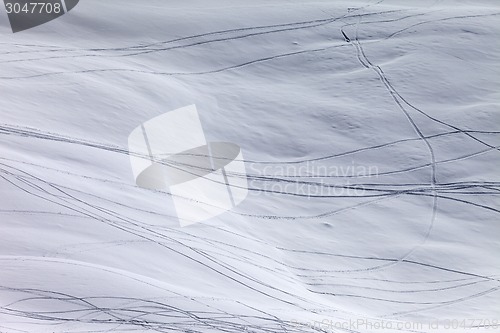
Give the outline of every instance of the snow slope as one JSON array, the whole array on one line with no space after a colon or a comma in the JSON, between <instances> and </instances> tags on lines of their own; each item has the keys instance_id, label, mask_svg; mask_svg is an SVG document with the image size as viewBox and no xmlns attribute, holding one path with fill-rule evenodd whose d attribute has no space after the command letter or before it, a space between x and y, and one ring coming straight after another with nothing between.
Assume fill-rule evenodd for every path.
<instances>
[{"instance_id":1,"label":"snow slope","mask_svg":"<svg viewBox=\"0 0 500 333\"><path fill-rule=\"evenodd\" d=\"M494 1L367 1L225 0L151 1L84 0L67 15L31 30L12 35L4 10L0 16L0 332L307 332L492 332L499 331L500 248L499 203L500 85L499 4ZM234 142L242 147L251 194L234 210L202 223L180 229L169 192L137 188L129 162L127 139L133 128L163 113L196 103L208 140Z\"/></svg>"}]
</instances>

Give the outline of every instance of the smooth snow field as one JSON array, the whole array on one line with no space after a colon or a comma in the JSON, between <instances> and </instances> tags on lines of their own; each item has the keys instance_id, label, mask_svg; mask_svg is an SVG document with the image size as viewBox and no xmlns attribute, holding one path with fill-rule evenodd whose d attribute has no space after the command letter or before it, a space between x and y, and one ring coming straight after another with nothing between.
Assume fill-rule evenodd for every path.
<instances>
[{"instance_id":1,"label":"smooth snow field","mask_svg":"<svg viewBox=\"0 0 500 333\"><path fill-rule=\"evenodd\" d=\"M226 333L395 332L500 332L500 42L500 2L465 0L362 0L358 1L300 0L83 0L69 13L43 25L13 34L2 3L0 11L0 333L149 332ZM177 186L142 186L136 178L134 156L142 161L157 148L179 172L202 169L183 162L209 156L213 168L205 167L201 176L190 178L205 183L208 193L191 189L188 181ZM188 154L176 149L194 140L220 143L226 157L218 157L208 145ZM130 133L143 133L150 119L159 138L152 149ZM194 207L213 210L212 217L201 219ZM175 113L185 117L191 111L189 121L168 122ZM143 144L143 155L131 150L131 144Z\"/></svg>"}]
</instances>

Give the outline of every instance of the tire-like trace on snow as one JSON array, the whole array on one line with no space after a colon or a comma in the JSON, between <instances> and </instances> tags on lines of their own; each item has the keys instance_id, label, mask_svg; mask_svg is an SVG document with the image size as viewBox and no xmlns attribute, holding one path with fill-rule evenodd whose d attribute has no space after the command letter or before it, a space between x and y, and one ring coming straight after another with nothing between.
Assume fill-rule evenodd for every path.
<instances>
[{"instance_id":1,"label":"tire-like trace on snow","mask_svg":"<svg viewBox=\"0 0 500 333\"><path fill-rule=\"evenodd\" d=\"M323 2L304 3L280 1L226 4L219 1L195 2L163 12L163 5L118 9L112 1L81 4L70 15L27 33L0 37L0 83L2 87L0 137L0 332L253 332L258 333L375 332L368 324L344 325L352 320L386 324L382 332L442 332L427 325L436 318L445 320L476 318L451 331L491 332L496 329L500 285L498 229L500 182L498 171L500 134L497 99L499 47L491 41L498 33L499 6L491 2L441 2L393 4L385 1ZM245 156L215 156L217 165L239 162L246 170L226 170L224 178L210 179L211 165L190 165L190 161L214 157L202 150L163 151L179 158L158 159L158 167L190 174L240 192L242 181L248 181L248 197L238 206L203 223L180 229L175 208L164 203L180 202L208 205L218 211L226 211L210 198L180 196L166 188L137 186L128 160L150 158L147 153L127 147L127 134L146 120L202 99L207 95L218 99L218 108L200 104L207 141L240 142ZM111 17L123 16L123 21L95 21L95 27L82 22L98 11ZM71 29L82 39L72 40ZM186 16L198 23L186 25Z\"/></svg>"}]
</instances>

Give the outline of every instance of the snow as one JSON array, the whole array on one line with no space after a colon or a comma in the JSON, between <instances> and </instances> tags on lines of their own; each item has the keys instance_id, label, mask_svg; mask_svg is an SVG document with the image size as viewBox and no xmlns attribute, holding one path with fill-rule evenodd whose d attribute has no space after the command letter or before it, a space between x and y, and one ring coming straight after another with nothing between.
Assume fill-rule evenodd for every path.
<instances>
[{"instance_id":1,"label":"snow","mask_svg":"<svg viewBox=\"0 0 500 333\"><path fill-rule=\"evenodd\" d=\"M500 6L496 1L293 1L191 0L179 2L151 1L86 0L62 17L33 29L12 35L4 10L0 18L0 332L15 332L481 332L499 331L500 248L499 205L499 106L500 50L498 42ZM128 136L141 124L175 109L196 104L207 141L233 142L242 148L250 195L236 208L202 223L180 228L169 190L147 190L136 186L128 153ZM460 327L448 328L453 319Z\"/></svg>"}]
</instances>

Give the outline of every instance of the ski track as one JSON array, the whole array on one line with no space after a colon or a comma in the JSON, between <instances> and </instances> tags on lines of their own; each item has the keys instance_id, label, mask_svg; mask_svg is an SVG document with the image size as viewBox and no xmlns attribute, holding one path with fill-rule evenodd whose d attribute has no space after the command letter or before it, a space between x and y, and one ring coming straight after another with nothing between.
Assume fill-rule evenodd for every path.
<instances>
[{"instance_id":1,"label":"ski track","mask_svg":"<svg viewBox=\"0 0 500 333\"><path fill-rule=\"evenodd\" d=\"M380 317L390 320L457 304L499 292L500 277L438 265L413 259L415 252L426 244L432 234L441 202L451 202L458 207L484 211L498 218L499 209L491 203L500 195L500 181L477 181L439 182L439 167L491 154L498 154L499 146L488 143L483 137L498 138L500 131L469 129L442 120L414 104L391 83L391 79L367 52L365 46L386 41L429 23L500 15L495 13L454 16L411 23L377 40L360 40L359 30L373 24L404 22L441 11L431 10L409 14L409 10L362 11L383 4L380 0L337 16L282 24L274 24L215 31L151 43L111 48L70 48L54 45L1 43L7 46L27 49L0 52L0 65L101 57L121 59L207 46L213 44L221 46L258 37L265 37L340 24L341 37L328 46L272 55L214 69L185 72L150 71L126 68L112 68L40 73L26 76L0 76L2 80L36 79L59 75L127 72L131 74L146 74L176 76L212 75L290 57L298 57L314 53L326 53L336 48L352 48L352 55L363 69L374 73L394 102L394 112L401 112L413 130L406 138L384 143L297 160L242 160L263 167L321 162L333 164L342 157L365 154L406 144L421 144L429 159L416 165L397 167L373 175L275 174L240 174L228 172L228 177L247 177L251 184L249 190L256 195L270 195L285 200L304 197L314 202L342 202L342 206L326 211L320 209L308 215L293 215L247 212L238 208L228 214L257 221L285 221L289 223L313 223L335 215L345 214L400 199L426 199L428 220L420 230L419 239L396 257L302 250L266 241L225 226L206 225L216 235L225 235L234 242L177 228L148 223L148 217L177 222L176 216L137 205L133 207L118 198L65 185L64 178L80 179L111 188L144 191L119 174L111 179L4 156L0 156L0 183L13 191L46 202L46 210L0 206L0 219L28 215L41 219L51 217L73 222L86 221L101 224L118 231L119 240L61 245L39 257L0 255L0 263L15 267L29 264L84 268L102 274L107 274L158 290L160 296L153 298L91 294L76 295L54 290L0 285L0 295L16 293L18 300L8 303L0 301L0 315L13 320L51 326L74 324L90 325L94 332L252 332L256 333L291 332L331 332L321 328L298 325L277 315L236 299L188 296L176 292L165 283L148 277L72 259L82 254L105 250L151 245L169 255L177 256L196 265L204 272L282 306L284 310L303 311L312 314L331 312L330 318L342 318L363 313L351 313L334 306L336 299L357 299L381 304L390 303L398 304L401 310ZM44 140L53 145L71 145L75 148L122 156L135 155L124 148L104 142L97 142L19 125L2 123L0 129L2 141L11 139L24 144ZM449 158L441 158L434 149L434 140L462 135L484 148ZM373 272L383 272L400 267L423 268L440 273L443 278L435 280L394 280L372 276ZM283 287L271 284L256 275L254 271L272 274L289 284L300 285L312 297L305 297ZM363 268L329 269L315 267L314 260L327 258L347 260ZM269 184L291 184L307 186L309 193L268 190ZM426 136L417 115L449 130ZM317 195L318 189L362 190L363 194L337 195ZM416 171L426 172L429 181L417 183L405 177ZM0 324L0 332L30 332L25 330ZM433 294L433 301L412 300L413 295ZM145 191L159 198L173 196L168 191ZM298 266L291 258L307 255L308 261ZM245 311L228 311L225 303L241 306ZM203 311L174 305L196 303ZM280 256L259 251L261 246L275 250ZM17 57L37 54L37 58L1 59L12 55ZM239 241L254 244L255 249L240 245ZM363 21L376 16L389 16L380 20ZM185 164L168 165L184 171ZM366 296L366 290L382 296ZM372 287L373 282L383 283L381 287ZM373 177L384 182L369 182ZM45 303L48 308L65 310L43 310ZM390 181L397 174L399 182ZM146 218L137 219L137 212Z\"/></svg>"}]
</instances>

